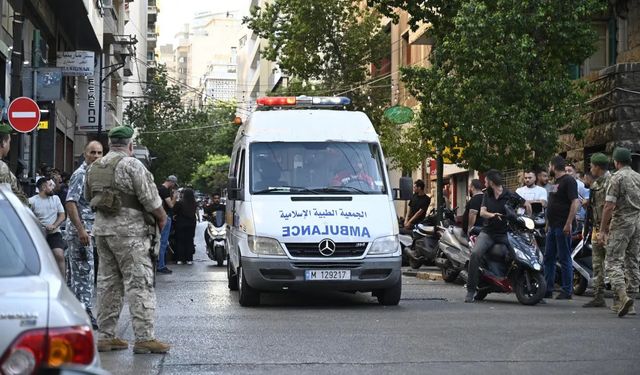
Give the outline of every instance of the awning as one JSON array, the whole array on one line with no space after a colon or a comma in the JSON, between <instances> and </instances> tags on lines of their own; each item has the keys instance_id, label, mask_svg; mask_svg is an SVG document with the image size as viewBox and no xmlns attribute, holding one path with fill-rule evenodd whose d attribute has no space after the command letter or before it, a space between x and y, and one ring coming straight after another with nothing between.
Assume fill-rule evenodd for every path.
<instances>
[{"instance_id":1,"label":"awning","mask_svg":"<svg viewBox=\"0 0 640 375\"><path fill-rule=\"evenodd\" d=\"M72 44L71 48L79 50L102 51L102 19L98 18L95 23L99 30L95 30L91 22L90 15L87 10L83 1L73 0L49 0L48 2L56 17L59 21L59 25L62 25L64 31L71 39Z\"/></svg>"}]
</instances>

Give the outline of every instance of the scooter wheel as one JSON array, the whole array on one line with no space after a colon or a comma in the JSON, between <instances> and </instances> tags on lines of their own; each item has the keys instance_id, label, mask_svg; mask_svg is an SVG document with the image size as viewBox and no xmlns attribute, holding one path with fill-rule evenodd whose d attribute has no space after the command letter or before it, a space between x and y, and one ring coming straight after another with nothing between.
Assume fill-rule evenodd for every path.
<instances>
[{"instance_id":1,"label":"scooter wheel","mask_svg":"<svg viewBox=\"0 0 640 375\"><path fill-rule=\"evenodd\" d=\"M443 281L451 283L455 282L459 274L459 271L457 271L449 267L443 267L441 270Z\"/></svg>"},{"instance_id":2,"label":"scooter wheel","mask_svg":"<svg viewBox=\"0 0 640 375\"><path fill-rule=\"evenodd\" d=\"M524 270L518 274L515 281L514 290L517 298L519 302L525 305L535 305L543 299L546 292L546 282L544 276L539 272L533 272L530 270ZM528 273L530 283L527 283L526 273Z\"/></svg>"},{"instance_id":3,"label":"scooter wheel","mask_svg":"<svg viewBox=\"0 0 640 375\"><path fill-rule=\"evenodd\" d=\"M574 269L573 280L573 293L576 295L580 296L584 294L588 286L588 280L578 272Z\"/></svg>"},{"instance_id":4,"label":"scooter wheel","mask_svg":"<svg viewBox=\"0 0 640 375\"><path fill-rule=\"evenodd\" d=\"M476 296L475 294L474 300L479 301L480 301L484 300L489 293L487 291L481 290L483 291L477 291Z\"/></svg>"},{"instance_id":5,"label":"scooter wheel","mask_svg":"<svg viewBox=\"0 0 640 375\"><path fill-rule=\"evenodd\" d=\"M416 260L410 257L407 259L409 260L409 264L411 268L416 270L420 268L422 264L422 261L420 260Z\"/></svg>"}]
</instances>

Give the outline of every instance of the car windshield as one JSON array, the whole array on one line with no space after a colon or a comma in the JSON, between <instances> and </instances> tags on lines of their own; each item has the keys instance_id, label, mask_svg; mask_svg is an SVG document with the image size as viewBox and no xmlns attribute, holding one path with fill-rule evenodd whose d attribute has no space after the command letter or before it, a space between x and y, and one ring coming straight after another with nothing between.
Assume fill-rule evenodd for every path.
<instances>
[{"instance_id":1,"label":"car windshield","mask_svg":"<svg viewBox=\"0 0 640 375\"><path fill-rule=\"evenodd\" d=\"M376 143L351 142L271 142L267 143L253 143L250 147L250 171L251 193L256 194L386 194L387 188L385 183L380 150Z\"/></svg>"},{"instance_id":2,"label":"car windshield","mask_svg":"<svg viewBox=\"0 0 640 375\"><path fill-rule=\"evenodd\" d=\"M37 275L40 271L40 265L37 251L24 226L16 213L7 200L0 195L0 234L0 278Z\"/></svg>"}]
</instances>

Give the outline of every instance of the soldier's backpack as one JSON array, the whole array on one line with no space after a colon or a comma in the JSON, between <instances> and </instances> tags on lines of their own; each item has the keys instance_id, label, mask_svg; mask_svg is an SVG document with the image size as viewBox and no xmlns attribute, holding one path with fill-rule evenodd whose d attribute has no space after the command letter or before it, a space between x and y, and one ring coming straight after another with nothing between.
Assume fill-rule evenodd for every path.
<instances>
[{"instance_id":1,"label":"soldier's backpack","mask_svg":"<svg viewBox=\"0 0 640 375\"><path fill-rule=\"evenodd\" d=\"M93 163L87 174L87 184L90 191L91 200L90 205L92 209L100 211L104 214L111 215L116 215L122 207L131 208L142 212L145 223L152 226L156 226L156 221L152 214L146 211L135 195L127 194L119 190L115 186L115 170L119 162L125 157L120 155L115 157L107 163Z\"/></svg>"},{"instance_id":2,"label":"soldier's backpack","mask_svg":"<svg viewBox=\"0 0 640 375\"><path fill-rule=\"evenodd\" d=\"M123 156L118 156L106 163L93 163L87 174L88 187L91 197L90 206L94 209L108 215L114 215L118 213L122 207L122 203L120 191L115 188L115 169L118 164L123 158Z\"/></svg>"}]
</instances>

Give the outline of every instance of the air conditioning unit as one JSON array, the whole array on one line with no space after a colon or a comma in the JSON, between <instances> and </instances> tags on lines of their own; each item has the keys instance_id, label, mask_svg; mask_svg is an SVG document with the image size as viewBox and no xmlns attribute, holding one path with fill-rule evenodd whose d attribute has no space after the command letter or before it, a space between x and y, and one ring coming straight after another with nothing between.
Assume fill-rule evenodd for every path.
<instances>
[{"instance_id":1,"label":"air conditioning unit","mask_svg":"<svg viewBox=\"0 0 640 375\"><path fill-rule=\"evenodd\" d=\"M113 9L113 0L99 0L99 6L104 9Z\"/></svg>"}]
</instances>

